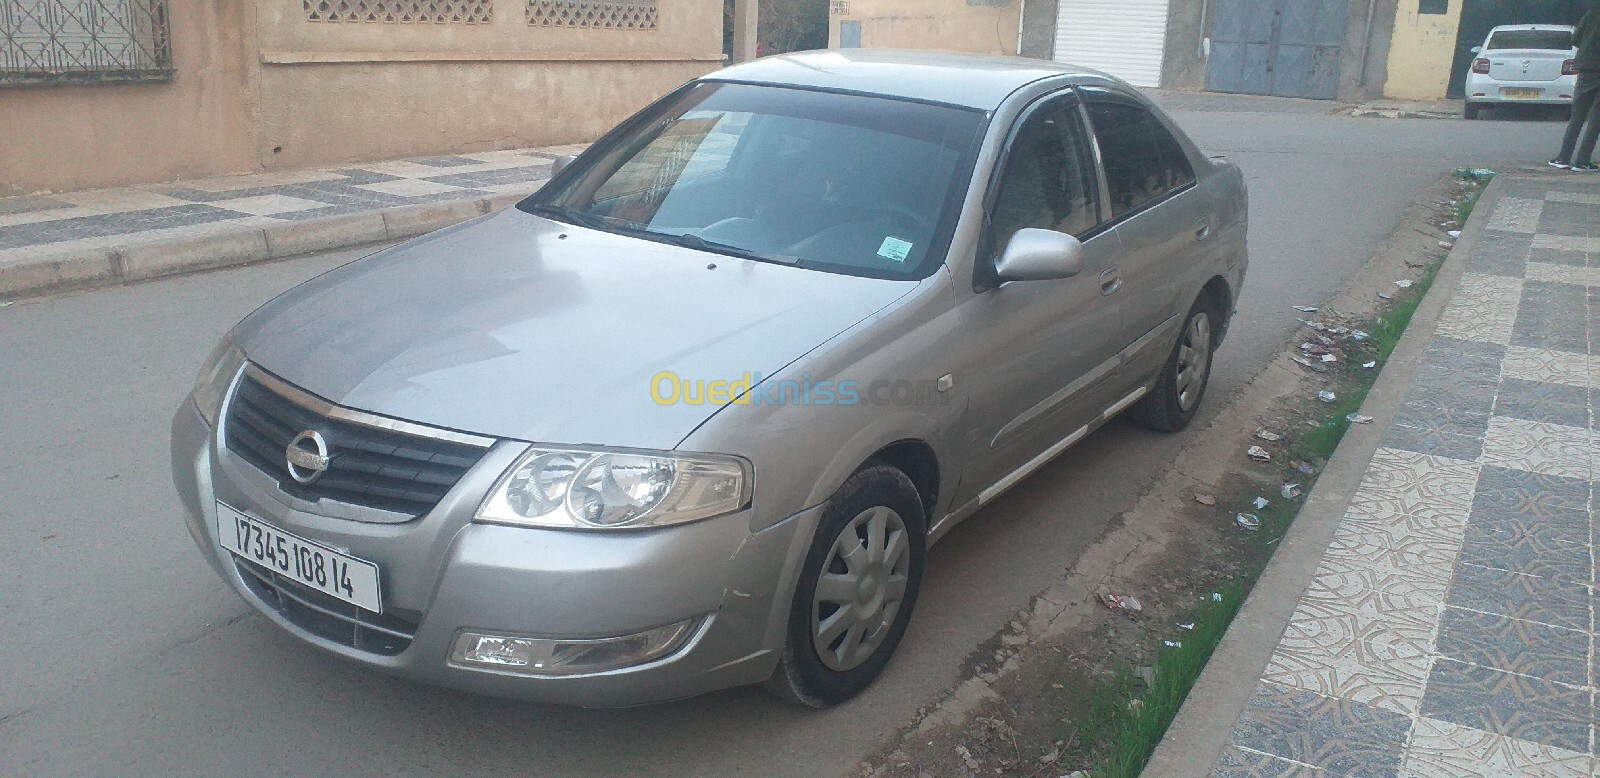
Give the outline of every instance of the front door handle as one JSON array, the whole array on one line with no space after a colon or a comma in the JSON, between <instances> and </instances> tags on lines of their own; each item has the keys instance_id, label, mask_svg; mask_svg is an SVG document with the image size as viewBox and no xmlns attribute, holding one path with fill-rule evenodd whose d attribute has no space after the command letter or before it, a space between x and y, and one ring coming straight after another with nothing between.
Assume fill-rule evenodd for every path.
<instances>
[{"instance_id":1,"label":"front door handle","mask_svg":"<svg viewBox=\"0 0 1600 778\"><path fill-rule=\"evenodd\" d=\"M1195 236L1197 241L1204 241L1211 235L1211 226L1208 218L1202 218L1195 223Z\"/></svg>"},{"instance_id":2,"label":"front door handle","mask_svg":"<svg viewBox=\"0 0 1600 778\"><path fill-rule=\"evenodd\" d=\"M1120 273L1118 267L1111 267L1101 273L1100 277L1101 291L1101 295L1109 295L1113 294L1120 289Z\"/></svg>"}]
</instances>

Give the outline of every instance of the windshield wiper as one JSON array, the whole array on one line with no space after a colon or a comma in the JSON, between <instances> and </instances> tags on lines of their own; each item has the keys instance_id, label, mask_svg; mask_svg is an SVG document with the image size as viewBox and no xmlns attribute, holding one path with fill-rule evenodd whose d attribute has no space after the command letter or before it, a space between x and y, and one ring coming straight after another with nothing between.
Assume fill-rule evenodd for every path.
<instances>
[{"instance_id":1,"label":"windshield wiper","mask_svg":"<svg viewBox=\"0 0 1600 778\"><path fill-rule=\"evenodd\" d=\"M661 233L652 233L683 247L740 258L786 265L796 265L801 261L797 257L769 254L753 251L729 244L707 240L692 233L671 234Z\"/></svg>"},{"instance_id":2,"label":"windshield wiper","mask_svg":"<svg viewBox=\"0 0 1600 778\"><path fill-rule=\"evenodd\" d=\"M532 205L530 210L534 213L554 217L559 220L572 224L600 230L610 231L614 229L603 217L574 209L569 207L542 203Z\"/></svg>"}]
</instances>

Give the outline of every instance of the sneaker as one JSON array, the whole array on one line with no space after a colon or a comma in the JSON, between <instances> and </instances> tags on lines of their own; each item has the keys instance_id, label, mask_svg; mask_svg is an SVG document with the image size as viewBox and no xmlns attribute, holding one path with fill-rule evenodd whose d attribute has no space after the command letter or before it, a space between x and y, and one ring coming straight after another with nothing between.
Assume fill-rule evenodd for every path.
<instances>
[{"instance_id":1,"label":"sneaker","mask_svg":"<svg viewBox=\"0 0 1600 778\"><path fill-rule=\"evenodd\" d=\"M1546 163L1553 168L1566 170L1572 167L1570 163L1557 159L1551 159Z\"/></svg>"},{"instance_id":2,"label":"sneaker","mask_svg":"<svg viewBox=\"0 0 1600 778\"><path fill-rule=\"evenodd\" d=\"M1591 173L1592 172L1600 172L1600 167L1591 162L1592 163L1580 163L1572 165L1570 169L1575 172Z\"/></svg>"}]
</instances>

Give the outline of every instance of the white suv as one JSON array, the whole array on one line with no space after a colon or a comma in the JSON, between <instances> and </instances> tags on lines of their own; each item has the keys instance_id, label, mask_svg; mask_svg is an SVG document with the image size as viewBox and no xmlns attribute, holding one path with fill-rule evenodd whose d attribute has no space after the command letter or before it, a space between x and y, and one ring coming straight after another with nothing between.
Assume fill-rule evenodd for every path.
<instances>
[{"instance_id":1,"label":"white suv","mask_svg":"<svg viewBox=\"0 0 1600 778\"><path fill-rule=\"evenodd\" d=\"M1476 119L1482 108L1508 104L1571 106L1576 85L1574 28L1570 26L1548 25L1506 25L1491 30L1483 45L1472 50L1476 55L1465 81L1465 119Z\"/></svg>"}]
</instances>

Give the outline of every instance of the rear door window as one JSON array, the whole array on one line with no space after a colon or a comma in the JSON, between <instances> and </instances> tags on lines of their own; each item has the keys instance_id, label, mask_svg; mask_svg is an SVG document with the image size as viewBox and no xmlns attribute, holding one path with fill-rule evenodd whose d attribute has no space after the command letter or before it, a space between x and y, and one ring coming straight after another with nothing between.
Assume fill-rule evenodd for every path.
<instances>
[{"instance_id":1,"label":"rear door window","mask_svg":"<svg viewBox=\"0 0 1600 778\"><path fill-rule=\"evenodd\" d=\"M1101 154L1113 219L1134 211L1194 183L1195 177L1192 166L1178 141L1150 111L1134 104L1103 100L1090 100L1087 106Z\"/></svg>"}]
</instances>

